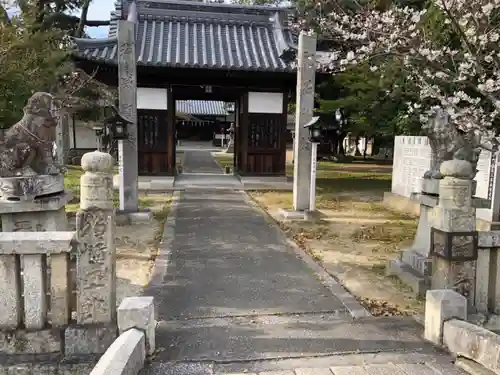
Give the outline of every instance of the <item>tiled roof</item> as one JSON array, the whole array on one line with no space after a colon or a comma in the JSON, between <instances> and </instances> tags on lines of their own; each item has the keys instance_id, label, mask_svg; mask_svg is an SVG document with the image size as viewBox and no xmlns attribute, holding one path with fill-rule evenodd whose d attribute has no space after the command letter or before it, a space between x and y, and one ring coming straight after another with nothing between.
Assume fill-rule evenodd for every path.
<instances>
[{"instance_id":1,"label":"tiled roof","mask_svg":"<svg viewBox=\"0 0 500 375\"><path fill-rule=\"evenodd\" d=\"M284 25L288 12L282 8L220 4L210 4L171 0L149 0L130 5L117 2L115 12L112 13L109 38L104 40L75 39L75 56L81 58L116 64L117 60L117 19L126 18L137 23L136 52L138 65L257 71L294 71L294 66L280 57L296 50L291 33ZM124 12L127 6L129 11Z\"/></svg>"},{"instance_id":2,"label":"tiled roof","mask_svg":"<svg viewBox=\"0 0 500 375\"><path fill-rule=\"evenodd\" d=\"M192 115L205 115L220 116L224 116L229 115L225 109L224 102L220 101L213 101L191 100L177 100L176 103L176 109L177 111Z\"/></svg>"}]
</instances>

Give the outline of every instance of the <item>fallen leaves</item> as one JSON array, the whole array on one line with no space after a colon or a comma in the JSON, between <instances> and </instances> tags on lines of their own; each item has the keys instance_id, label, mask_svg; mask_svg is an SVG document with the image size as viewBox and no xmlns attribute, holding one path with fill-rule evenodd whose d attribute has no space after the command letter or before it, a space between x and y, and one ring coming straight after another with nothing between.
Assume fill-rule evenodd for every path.
<instances>
[{"instance_id":1,"label":"fallen leaves","mask_svg":"<svg viewBox=\"0 0 500 375\"><path fill-rule=\"evenodd\" d=\"M386 301L382 301L368 298L362 298L357 300L374 316L409 316L408 312L401 309L397 306Z\"/></svg>"}]
</instances>

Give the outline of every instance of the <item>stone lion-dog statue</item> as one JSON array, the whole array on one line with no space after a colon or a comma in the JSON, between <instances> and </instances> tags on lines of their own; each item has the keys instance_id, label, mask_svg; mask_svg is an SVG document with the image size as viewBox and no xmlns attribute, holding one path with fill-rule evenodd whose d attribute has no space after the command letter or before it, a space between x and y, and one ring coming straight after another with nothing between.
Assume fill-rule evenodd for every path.
<instances>
[{"instance_id":1,"label":"stone lion-dog statue","mask_svg":"<svg viewBox=\"0 0 500 375\"><path fill-rule=\"evenodd\" d=\"M56 163L54 156L54 143L56 139L56 134L57 118L55 115L55 105L54 98L51 94L43 92L36 92L31 96L23 110L24 114L21 120L4 132L3 136L0 136L0 177L9 177L43 175L56 175L64 171L64 168Z\"/></svg>"}]
</instances>

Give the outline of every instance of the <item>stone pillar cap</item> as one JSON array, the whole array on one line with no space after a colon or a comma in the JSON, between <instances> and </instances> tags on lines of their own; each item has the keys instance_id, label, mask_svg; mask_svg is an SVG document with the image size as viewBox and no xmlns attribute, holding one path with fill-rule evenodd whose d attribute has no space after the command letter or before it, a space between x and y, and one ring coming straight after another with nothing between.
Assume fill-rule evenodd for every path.
<instances>
[{"instance_id":1,"label":"stone pillar cap","mask_svg":"<svg viewBox=\"0 0 500 375\"><path fill-rule=\"evenodd\" d=\"M90 152L83 155L81 159L81 165L83 170L87 172L110 172L113 167L115 163L114 159L109 153L105 153L97 150L96 151Z\"/></svg>"}]
</instances>

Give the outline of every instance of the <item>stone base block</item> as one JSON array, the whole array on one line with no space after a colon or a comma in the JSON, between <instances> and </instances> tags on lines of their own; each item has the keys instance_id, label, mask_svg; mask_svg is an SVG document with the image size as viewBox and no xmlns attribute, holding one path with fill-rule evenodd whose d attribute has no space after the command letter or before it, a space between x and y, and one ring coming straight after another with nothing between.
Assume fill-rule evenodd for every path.
<instances>
[{"instance_id":1,"label":"stone base block","mask_svg":"<svg viewBox=\"0 0 500 375\"><path fill-rule=\"evenodd\" d=\"M123 299L117 311L118 326L120 334L132 328L138 329L144 332L146 337L146 343L147 353L151 355L155 350L155 331L156 325L154 307L154 301L153 297L131 297Z\"/></svg>"},{"instance_id":2,"label":"stone base block","mask_svg":"<svg viewBox=\"0 0 500 375\"><path fill-rule=\"evenodd\" d=\"M406 249L401 254L401 261L420 273L421 275L426 276L432 276L432 259L425 256L420 253L414 249Z\"/></svg>"},{"instance_id":3,"label":"stone base block","mask_svg":"<svg viewBox=\"0 0 500 375\"><path fill-rule=\"evenodd\" d=\"M0 214L22 213L27 212L54 211L56 211L64 207L68 202L72 200L73 196L71 193L66 192L62 192L62 193L55 195L29 201L23 201L15 202L5 201L1 202L0 207Z\"/></svg>"},{"instance_id":4,"label":"stone base block","mask_svg":"<svg viewBox=\"0 0 500 375\"><path fill-rule=\"evenodd\" d=\"M127 225L140 224L145 224L149 223L153 220L154 216L152 211L147 210L141 210L137 212L116 211L116 221L117 225L121 225L123 226Z\"/></svg>"},{"instance_id":5,"label":"stone base block","mask_svg":"<svg viewBox=\"0 0 500 375\"><path fill-rule=\"evenodd\" d=\"M0 354L12 355L29 354L38 354L61 353L63 346L61 330L57 329L47 329L49 330L31 331L18 330L14 331L0 331Z\"/></svg>"},{"instance_id":6,"label":"stone base block","mask_svg":"<svg viewBox=\"0 0 500 375\"><path fill-rule=\"evenodd\" d=\"M443 337L443 325L447 320L455 318L465 320L467 319L467 301L465 297L454 291L449 289L439 290L438 289L428 291L426 295L425 314L425 328L424 335L425 339L430 341L437 345L441 345Z\"/></svg>"},{"instance_id":7,"label":"stone base block","mask_svg":"<svg viewBox=\"0 0 500 375\"><path fill-rule=\"evenodd\" d=\"M278 215L285 221L302 221L309 220L310 218L311 213L307 211L297 211L282 209L280 209Z\"/></svg>"},{"instance_id":8,"label":"stone base block","mask_svg":"<svg viewBox=\"0 0 500 375\"><path fill-rule=\"evenodd\" d=\"M395 276L399 278L403 283L407 285L412 289L416 296L421 297L425 296L425 294L430 287L430 278L421 274L413 268L400 260L390 260L387 266L386 271L386 276Z\"/></svg>"},{"instance_id":9,"label":"stone base block","mask_svg":"<svg viewBox=\"0 0 500 375\"><path fill-rule=\"evenodd\" d=\"M145 176L138 176L138 191L170 191L174 189L174 183L175 177L171 176L153 177ZM120 182L120 175L113 175L113 187L115 190L119 190Z\"/></svg>"},{"instance_id":10,"label":"stone base block","mask_svg":"<svg viewBox=\"0 0 500 375\"><path fill-rule=\"evenodd\" d=\"M98 354L103 354L118 336L118 330L116 325L112 324L108 325L96 325L72 326L65 329L65 355L68 356Z\"/></svg>"},{"instance_id":11,"label":"stone base block","mask_svg":"<svg viewBox=\"0 0 500 375\"><path fill-rule=\"evenodd\" d=\"M240 176L240 179L243 185L243 189L247 191L268 190L291 191L293 190L293 179L289 179L287 176L261 176L257 177L249 176Z\"/></svg>"},{"instance_id":12,"label":"stone base block","mask_svg":"<svg viewBox=\"0 0 500 375\"><path fill-rule=\"evenodd\" d=\"M55 175L44 175L24 176L5 178L0 178L0 201L14 202L27 201L32 201L37 198L64 192L64 174L61 174Z\"/></svg>"},{"instance_id":13,"label":"stone base block","mask_svg":"<svg viewBox=\"0 0 500 375\"><path fill-rule=\"evenodd\" d=\"M154 217L153 213L150 211L147 212L145 210L144 212L140 212L132 213L128 214L131 224L139 224L148 223L152 221Z\"/></svg>"}]
</instances>

